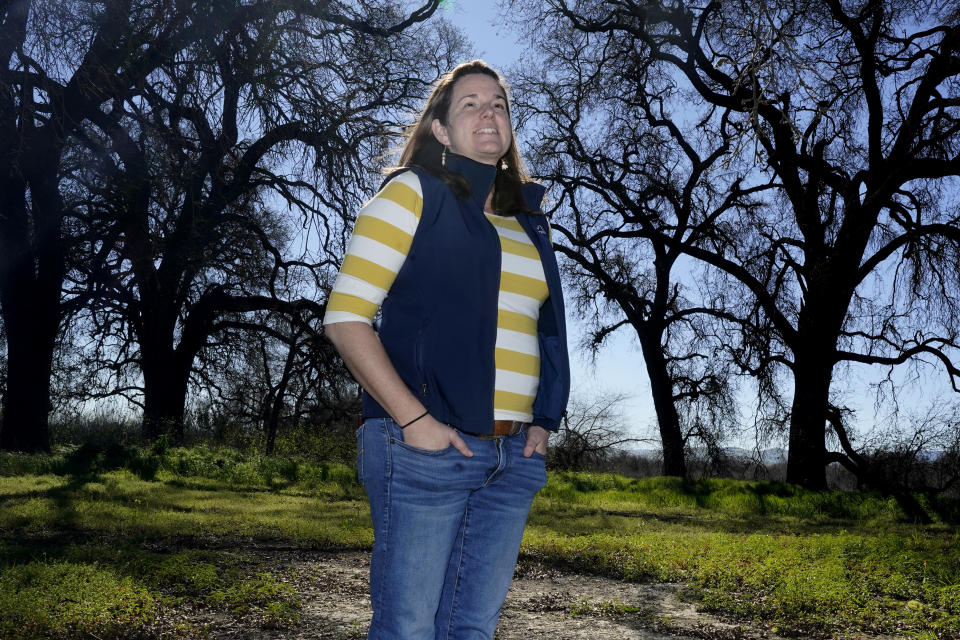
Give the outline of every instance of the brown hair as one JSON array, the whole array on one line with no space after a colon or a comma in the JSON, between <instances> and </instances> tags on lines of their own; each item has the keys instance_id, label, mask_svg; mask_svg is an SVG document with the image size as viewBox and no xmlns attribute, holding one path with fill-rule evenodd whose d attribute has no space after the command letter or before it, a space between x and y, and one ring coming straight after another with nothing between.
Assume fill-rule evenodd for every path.
<instances>
[{"instance_id":1,"label":"brown hair","mask_svg":"<svg viewBox=\"0 0 960 640\"><path fill-rule=\"evenodd\" d=\"M432 123L435 119L446 125L452 98L454 83L465 75L479 73L494 78L507 97L507 112L509 116L509 88L499 73L480 59L460 63L436 82L423 110L415 122L410 126L408 136L399 161L399 167L418 167L438 177L448 184L457 197L464 198L470 195L470 186L464 177L447 170L441 163L441 154L444 148L432 133ZM530 179L523 166L516 144L515 136L511 130L511 140L508 150L496 165L496 174L492 204L495 213L502 215L511 215L517 211L532 213L522 198L521 186Z\"/></svg>"}]
</instances>

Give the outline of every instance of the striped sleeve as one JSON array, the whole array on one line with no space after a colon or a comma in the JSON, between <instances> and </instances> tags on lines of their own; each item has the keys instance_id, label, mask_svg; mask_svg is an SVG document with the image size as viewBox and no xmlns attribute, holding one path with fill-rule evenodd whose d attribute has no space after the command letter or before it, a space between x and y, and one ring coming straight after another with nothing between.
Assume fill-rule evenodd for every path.
<instances>
[{"instance_id":1,"label":"striped sleeve","mask_svg":"<svg viewBox=\"0 0 960 640\"><path fill-rule=\"evenodd\" d=\"M422 192L419 177L412 171L405 171L389 181L359 212L348 248L330 296L323 321L324 325L341 322L358 321L372 325L373 319L392 285L410 249L422 210Z\"/></svg>"}]
</instances>

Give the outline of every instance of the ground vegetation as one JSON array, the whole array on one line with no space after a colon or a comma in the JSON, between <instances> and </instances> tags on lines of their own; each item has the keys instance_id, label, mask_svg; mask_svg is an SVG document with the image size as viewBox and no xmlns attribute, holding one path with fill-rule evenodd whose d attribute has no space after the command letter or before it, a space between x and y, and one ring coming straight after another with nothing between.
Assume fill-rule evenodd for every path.
<instances>
[{"instance_id":1,"label":"ground vegetation","mask_svg":"<svg viewBox=\"0 0 960 640\"><path fill-rule=\"evenodd\" d=\"M372 532L364 497L352 466L338 461L246 453L209 447L167 448L158 445L150 448L96 447L65 449L46 456L0 453L0 637L37 638L109 638L355 637L368 619L364 579ZM664 478L632 479L610 474L557 471L535 502L522 548L517 587L505 611L502 630L509 638L704 637L960 637L960 561L956 527L960 513L956 501L923 499L932 524L915 524L895 501L875 493L813 492L782 483Z\"/></svg>"}]
</instances>

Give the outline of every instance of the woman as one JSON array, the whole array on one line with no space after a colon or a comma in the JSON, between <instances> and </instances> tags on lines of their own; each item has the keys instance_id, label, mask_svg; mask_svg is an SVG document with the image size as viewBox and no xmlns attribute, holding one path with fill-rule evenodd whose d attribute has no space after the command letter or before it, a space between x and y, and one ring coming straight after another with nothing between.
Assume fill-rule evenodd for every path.
<instances>
[{"instance_id":1,"label":"woman","mask_svg":"<svg viewBox=\"0 0 960 640\"><path fill-rule=\"evenodd\" d=\"M522 168L510 120L508 94L500 75L480 60L460 64L438 81L401 154L400 167L359 214L348 251L326 308L325 330L362 386L364 424L358 431L358 472L369 497L375 537L370 582L373 616L368 639L491 639L513 572L530 503L546 482L545 455L549 432L556 430L567 401L569 378L562 294L546 218L538 211L544 188L529 181ZM379 309L382 317L376 333L372 321Z\"/></svg>"}]
</instances>

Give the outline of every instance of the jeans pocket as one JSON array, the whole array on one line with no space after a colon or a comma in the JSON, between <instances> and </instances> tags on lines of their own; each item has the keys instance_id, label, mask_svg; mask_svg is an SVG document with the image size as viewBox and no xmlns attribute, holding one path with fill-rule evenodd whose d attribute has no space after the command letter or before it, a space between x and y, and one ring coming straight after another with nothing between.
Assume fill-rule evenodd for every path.
<instances>
[{"instance_id":1,"label":"jeans pocket","mask_svg":"<svg viewBox=\"0 0 960 640\"><path fill-rule=\"evenodd\" d=\"M405 442L403 429L392 420L387 420L387 426L390 436L390 443L405 451L426 457L437 457L445 454L454 448L451 443L445 448L436 450L417 447Z\"/></svg>"},{"instance_id":2,"label":"jeans pocket","mask_svg":"<svg viewBox=\"0 0 960 640\"><path fill-rule=\"evenodd\" d=\"M463 471L468 461L451 445L443 449L435 450L424 449L405 443L401 439L394 437L390 439L393 464L391 477L394 487L401 491L394 496L399 498L403 495L413 495L406 492L413 490L417 496L425 491L430 494L437 491L449 491L451 483L463 475Z\"/></svg>"},{"instance_id":3,"label":"jeans pocket","mask_svg":"<svg viewBox=\"0 0 960 640\"><path fill-rule=\"evenodd\" d=\"M536 493L545 487L547 483L546 456L540 452L534 451L532 455L528 458L521 457L522 461L521 464L524 470L521 476L523 478L522 482L527 485Z\"/></svg>"},{"instance_id":4,"label":"jeans pocket","mask_svg":"<svg viewBox=\"0 0 960 640\"><path fill-rule=\"evenodd\" d=\"M455 448L450 444L445 448L436 450L417 447L404 442L401 438L394 437L390 441L405 450L418 455L430 457L435 457L444 455Z\"/></svg>"}]
</instances>

